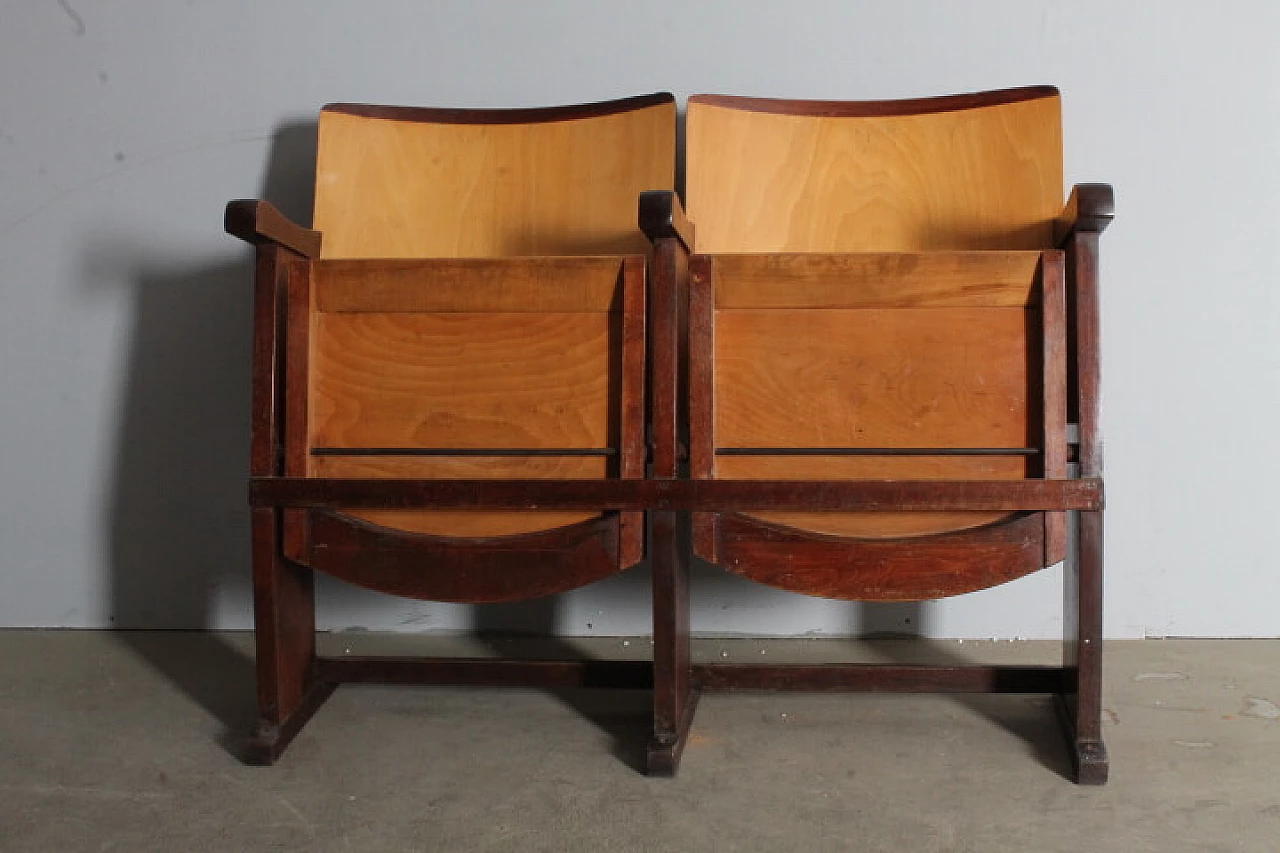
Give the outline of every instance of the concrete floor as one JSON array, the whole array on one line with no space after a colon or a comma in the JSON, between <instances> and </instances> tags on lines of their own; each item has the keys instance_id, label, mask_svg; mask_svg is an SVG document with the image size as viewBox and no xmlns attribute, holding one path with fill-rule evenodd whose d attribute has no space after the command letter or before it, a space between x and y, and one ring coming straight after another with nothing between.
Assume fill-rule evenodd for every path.
<instances>
[{"instance_id":1,"label":"concrete floor","mask_svg":"<svg viewBox=\"0 0 1280 853\"><path fill-rule=\"evenodd\" d=\"M1127 851L1277 851L1280 841L1280 641L1140 641L1108 643L1105 713L1113 780L1103 789L1073 786L1050 705L1041 697L749 694L703 696L678 779L649 779L634 770L646 735L648 698L646 693L346 686L338 690L275 768L245 767L234 754L252 719L252 666L247 635L0 631L0 850L7 851L594 851ZM968 659L996 662L1053 662L1057 644L733 640L701 642L699 656L731 660ZM466 641L345 634L323 638L329 653L471 652ZM576 649L598 656L644 656L648 640L574 642Z\"/></svg>"}]
</instances>

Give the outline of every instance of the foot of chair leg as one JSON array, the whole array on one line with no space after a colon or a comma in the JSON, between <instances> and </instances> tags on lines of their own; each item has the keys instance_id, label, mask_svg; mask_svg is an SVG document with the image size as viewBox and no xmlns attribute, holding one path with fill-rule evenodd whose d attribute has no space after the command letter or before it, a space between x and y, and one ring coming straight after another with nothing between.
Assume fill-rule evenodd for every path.
<instances>
[{"instance_id":1,"label":"foot of chair leg","mask_svg":"<svg viewBox=\"0 0 1280 853\"><path fill-rule=\"evenodd\" d=\"M1075 741L1072 750L1072 758L1078 784L1085 785L1104 785L1108 781L1109 771L1109 761L1105 744L1100 741Z\"/></svg>"},{"instance_id":2,"label":"foot of chair leg","mask_svg":"<svg viewBox=\"0 0 1280 853\"><path fill-rule=\"evenodd\" d=\"M1104 785L1109 780L1109 758L1105 744L1102 740L1082 739L1077 736L1074 715L1070 698L1058 693L1055 697L1055 708L1062 728L1077 784L1084 785Z\"/></svg>"},{"instance_id":3,"label":"foot of chair leg","mask_svg":"<svg viewBox=\"0 0 1280 853\"><path fill-rule=\"evenodd\" d=\"M650 776L672 777L676 774L687 740L699 694L695 689L689 693L675 731L656 732L649 743L647 751L647 771Z\"/></svg>"},{"instance_id":4,"label":"foot of chair leg","mask_svg":"<svg viewBox=\"0 0 1280 853\"><path fill-rule=\"evenodd\" d=\"M247 742L245 760L250 765L271 765L275 763L300 730L334 691L336 684L331 682L316 682L309 690L291 714L279 724L263 721Z\"/></svg>"}]
</instances>

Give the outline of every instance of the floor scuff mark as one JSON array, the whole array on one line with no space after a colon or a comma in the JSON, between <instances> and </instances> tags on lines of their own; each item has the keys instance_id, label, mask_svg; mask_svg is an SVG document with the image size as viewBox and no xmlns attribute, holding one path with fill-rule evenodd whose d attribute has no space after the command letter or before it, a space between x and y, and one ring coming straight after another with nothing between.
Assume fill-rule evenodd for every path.
<instances>
[{"instance_id":1,"label":"floor scuff mark","mask_svg":"<svg viewBox=\"0 0 1280 853\"><path fill-rule=\"evenodd\" d=\"M1188 676L1180 672L1146 672L1134 676L1133 680L1137 682L1146 681L1165 681L1188 680Z\"/></svg>"},{"instance_id":2,"label":"floor scuff mark","mask_svg":"<svg viewBox=\"0 0 1280 853\"><path fill-rule=\"evenodd\" d=\"M1252 696L1245 696L1244 706L1240 712L1240 715L1256 717L1269 720L1280 719L1280 708L1273 702L1264 698Z\"/></svg>"}]
</instances>

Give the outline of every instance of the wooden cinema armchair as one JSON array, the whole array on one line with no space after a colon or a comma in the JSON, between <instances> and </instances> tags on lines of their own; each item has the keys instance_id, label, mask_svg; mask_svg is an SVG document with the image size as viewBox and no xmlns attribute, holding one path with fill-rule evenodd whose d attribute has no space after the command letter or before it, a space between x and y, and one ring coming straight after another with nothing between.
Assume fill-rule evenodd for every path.
<instances>
[{"instance_id":1,"label":"wooden cinema armchair","mask_svg":"<svg viewBox=\"0 0 1280 853\"><path fill-rule=\"evenodd\" d=\"M1038 692L1057 694L1080 782L1104 783L1109 765L1100 732L1102 542L1101 447L1098 431L1098 235L1112 219L1112 192L1106 185L1078 185L1063 207L1060 101L1055 88L1038 87L933 99L859 103L691 97L687 123L687 219L673 193L647 193L642 224L657 246L652 275L655 359L668 352L667 386L655 372L654 396L673 395L666 422L655 405L655 429L677 448L687 441L688 477L711 484L692 517L693 553L747 579L808 595L859 601L916 601L948 597L1001 584L1064 560L1069 527L1066 510L1080 510L1076 560L1066 567L1065 663L1062 667L799 666L691 665L681 644L659 678L672 696L666 736L677 759L700 687ZM655 558L655 583L677 602L687 595L684 564ZM671 623L654 632L687 637L688 613L677 603L654 615ZM660 336L664 310L672 328L688 330L681 341ZM1067 476L1073 450L1078 452L1078 477ZM1069 439L1069 423L1078 426L1078 449Z\"/></svg>"},{"instance_id":2,"label":"wooden cinema armchair","mask_svg":"<svg viewBox=\"0 0 1280 853\"><path fill-rule=\"evenodd\" d=\"M291 223L265 201L236 201L227 206L226 230L257 245L252 444L252 527L260 722L253 758L272 762L339 681L381 681L427 683L645 686L651 678L649 664L318 658L314 638L313 570L377 591L438 602L493 602L533 598L575 588L624 570L644 557L643 512L606 511L571 486L644 477L645 238L635 223L639 192L673 187L675 108L672 96L661 94L585 106L520 110L456 110L331 104L320 113L313 231ZM440 506L430 498L450 482L496 479L522 481L529 496L496 507ZM539 485L568 481L568 503L539 511ZM299 501L299 494L331 496L344 485L363 490L361 500Z\"/></svg>"}]
</instances>

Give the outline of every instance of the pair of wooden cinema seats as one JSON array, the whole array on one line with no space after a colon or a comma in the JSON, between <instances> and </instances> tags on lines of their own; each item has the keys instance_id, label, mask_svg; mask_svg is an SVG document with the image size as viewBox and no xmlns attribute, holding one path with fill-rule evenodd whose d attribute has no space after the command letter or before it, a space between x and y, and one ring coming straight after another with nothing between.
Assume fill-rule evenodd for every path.
<instances>
[{"instance_id":1,"label":"pair of wooden cinema seats","mask_svg":"<svg viewBox=\"0 0 1280 853\"><path fill-rule=\"evenodd\" d=\"M649 770L675 772L700 690L757 688L1054 693L1080 782L1104 782L1108 765L1100 729L1102 470L1098 423L1098 236L1113 216L1109 186L1077 185L1064 207L1059 93L1042 87L910 101L826 102L695 96L687 103L686 214L675 192L676 104L667 93L587 106L523 110L447 110L334 104L320 112L314 230L299 227L261 200L230 203L226 229L257 245L251 499L260 714L256 758L273 761L338 682L650 687L655 698ZM1054 667L690 664L688 567L691 554L767 586L838 599L914 602L995 586L1062 561L1070 534L1077 542L1065 572L1065 663ZM648 558L653 569L653 662L318 658L314 639L313 570L382 592L435 601L494 602L550 595L608 577Z\"/></svg>"}]
</instances>

